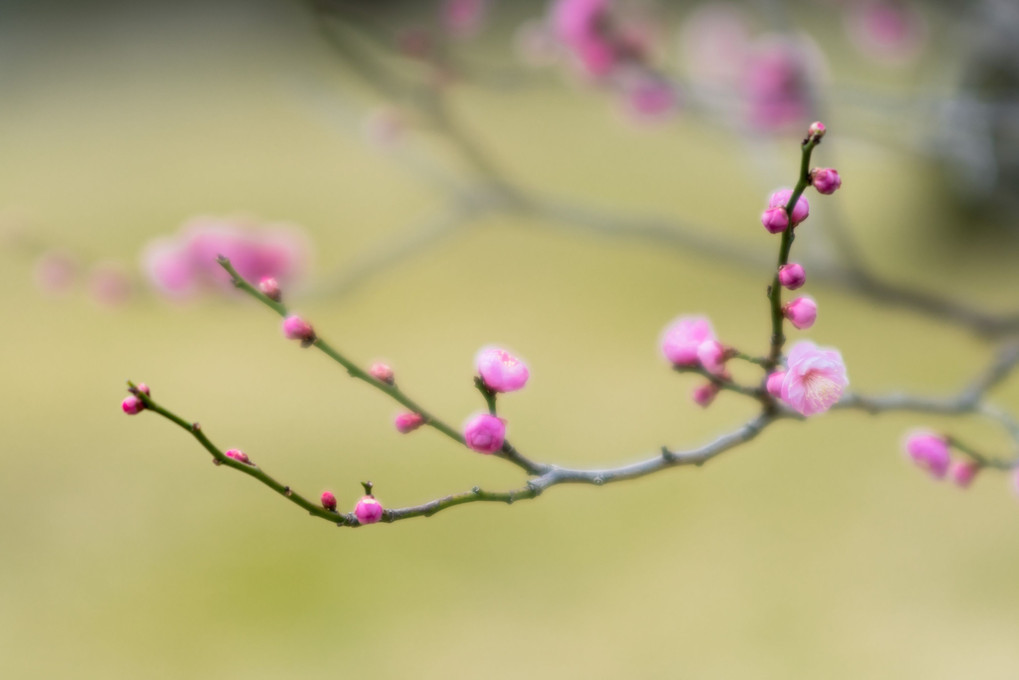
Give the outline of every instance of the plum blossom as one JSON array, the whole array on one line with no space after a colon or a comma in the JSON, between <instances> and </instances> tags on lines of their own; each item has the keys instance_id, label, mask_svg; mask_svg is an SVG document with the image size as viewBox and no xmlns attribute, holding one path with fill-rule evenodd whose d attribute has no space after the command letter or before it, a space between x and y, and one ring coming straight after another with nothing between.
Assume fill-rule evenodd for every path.
<instances>
[{"instance_id":1,"label":"plum blossom","mask_svg":"<svg viewBox=\"0 0 1019 680\"><path fill-rule=\"evenodd\" d=\"M849 383L841 354L833 348L822 348L809 341L799 341L789 351L786 373L781 386L781 400L803 415L810 416L822 413L830 409L841 397L844 390Z\"/></svg>"},{"instance_id":2,"label":"plum blossom","mask_svg":"<svg viewBox=\"0 0 1019 680\"><path fill-rule=\"evenodd\" d=\"M276 224L261 226L247 220L201 217L187 222L175 235L154 239L144 249L141 258L143 271L158 290L171 298L185 298L201 292L213 290L227 291L233 288L229 276L217 263L218 255L226 256L240 275L250 281L258 281L265 277L273 277L282 285L299 279L306 269L309 253L307 239L301 230L290 225Z\"/></svg>"}]
</instances>

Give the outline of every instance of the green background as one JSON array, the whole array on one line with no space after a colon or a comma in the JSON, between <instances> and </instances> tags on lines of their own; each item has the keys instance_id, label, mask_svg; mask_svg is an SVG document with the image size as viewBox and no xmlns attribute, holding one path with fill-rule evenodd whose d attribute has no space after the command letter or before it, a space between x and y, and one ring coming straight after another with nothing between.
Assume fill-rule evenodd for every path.
<instances>
[{"instance_id":1,"label":"green background","mask_svg":"<svg viewBox=\"0 0 1019 680\"><path fill-rule=\"evenodd\" d=\"M966 493L930 480L901 459L899 439L912 425L947 426L951 421L923 416L835 413L803 423L785 422L703 468L677 470L607 488L559 487L526 504L458 507L434 517L352 531L311 519L246 477L213 466L194 440L154 415L122 415L123 380L146 381L161 404L201 423L215 443L243 449L273 475L312 496L329 487L349 509L367 478L387 506L410 505L473 486L511 489L523 481L515 468L455 447L431 430L400 437L391 426L396 407L322 357L283 340L275 316L246 299L207 299L177 305L144 294L118 309L101 308L82 293L49 300L31 285L31 260L7 251L0 272L5 331L0 337L0 541L0 673L5 677L146 678L381 677L1014 678L1019 671L1019 505L1004 476L987 473ZM304 225L315 245L313 281L326 281L412 233L422 219L442 211L442 197L360 136L357 93L299 6L267 2L260 12L225 4L93 13L55 6L9 15L4 105L0 111L0 205L7 220L73 252L135 263L143 244L196 214L247 214ZM329 340L359 362L388 358L405 390L454 425L483 405L471 385L474 352L485 343L504 343L529 361L529 387L500 401L515 444L534 459L578 465L621 463L669 446L697 446L750 417L754 405L725 393L705 412L688 401L696 379L668 371L656 348L660 330L679 313L708 313L724 341L759 354L767 342L766 272L642 243L566 233L539 219L488 217L345 295L305 295L294 303ZM603 94L560 85L512 92L466 84L453 91L454 109L509 175L523 185L614 211L664 215L711 226L715 236L772 255L778 244L757 223L764 196L796 173L796 138L751 144L693 114L655 131L627 128ZM993 309L1015 306L1017 244L998 218L973 219L953 204L930 162L868 138L866 125L833 112L817 163L837 163L845 185L833 198L810 197L818 225L835 201L880 272ZM959 329L808 282L821 316L805 337L842 350L854 390L951 394L990 359L992 347ZM844 44L830 43L833 73L908 92L917 74L890 75L857 63ZM951 420L952 431L993 452L1007 452L1006 440L986 422ZM442 158L442 142L425 134L406 145ZM1019 381L994 394L1004 407L1019 409ZM793 252L821 246L807 222Z\"/></svg>"}]
</instances>

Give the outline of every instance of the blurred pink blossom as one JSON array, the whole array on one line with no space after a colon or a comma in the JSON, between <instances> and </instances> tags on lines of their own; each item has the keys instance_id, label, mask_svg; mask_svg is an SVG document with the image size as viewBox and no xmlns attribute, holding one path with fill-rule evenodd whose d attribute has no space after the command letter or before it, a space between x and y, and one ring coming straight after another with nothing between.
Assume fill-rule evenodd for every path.
<instances>
[{"instance_id":1,"label":"blurred pink blossom","mask_svg":"<svg viewBox=\"0 0 1019 680\"><path fill-rule=\"evenodd\" d=\"M34 283L43 292L50 295L59 295L66 294L73 285L79 273L79 264L74 257L61 251L51 250L43 253L36 261L33 272Z\"/></svg>"},{"instance_id":2,"label":"blurred pink blossom","mask_svg":"<svg viewBox=\"0 0 1019 680\"><path fill-rule=\"evenodd\" d=\"M742 86L747 122L751 128L764 132L778 132L800 128L806 124L811 110L811 89L824 69L823 58L818 48L805 39L793 40L771 36L765 36L756 41L747 53L742 80Z\"/></svg>"},{"instance_id":3,"label":"blurred pink blossom","mask_svg":"<svg viewBox=\"0 0 1019 680\"><path fill-rule=\"evenodd\" d=\"M441 8L441 21L446 31L454 36L464 38L476 35L482 27L487 16L488 0L443 0Z\"/></svg>"},{"instance_id":4,"label":"blurred pink blossom","mask_svg":"<svg viewBox=\"0 0 1019 680\"><path fill-rule=\"evenodd\" d=\"M731 88L738 82L747 60L747 52L750 41L750 33L743 10L734 4L717 2L701 5L685 19L679 33L679 45L680 57L690 74L691 79L703 86L712 89Z\"/></svg>"},{"instance_id":5,"label":"blurred pink blossom","mask_svg":"<svg viewBox=\"0 0 1019 680\"><path fill-rule=\"evenodd\" d=\"M874 60L889 64L904 64L914 61L924 48L928 33L926 20L917 8L908 2L897 0L872 0L848 4L844 18L848 35L861 54Z\"/></svg>"},{"instance_id":6,"label":"blurred pink blossom","mask_svg":"<svg viewBox=\"0 0 1019 680\"><path fill-rule=\"evenodd\" d=\"M200 292L232 289L230 278L217 262L218 255L226 256L241 276L251 281L258 281L264 277L273 277L283 284L297 280L305 273L309 256L307 239L303 231L291 225L275 224L261 226L246 220L204 217L188 221L175 235L154 239L144 248L141 259L143 271L160 292L175 298L184 298Z\"/></svg>"},{"instance_id":7,"label":"blurred pink blossom","mask_svg":"<svg viewBox=\"0 0 1019 680\"><path fill-rule=\"evenodd\" d=\"M89 291L94 300L103 306L114 307L127 303L133 292L131 279L123 265L117 262L107 261L94 264L88 276L88 283Z\"/></svg>"},{"instance_id":8,"label":"blurred pink blossom","mask_svg":"<svg viewBox=\"0 0 1019 680\"><path fill-rule=\"evenodd\" d=\"M925 430L916 430L908 434L903 444L904 450L913 461L922 468L926 470L934 477L940 479L945 477L950 467L950 454L948 441L941 435Z\"/></svg>"}]
</instances>

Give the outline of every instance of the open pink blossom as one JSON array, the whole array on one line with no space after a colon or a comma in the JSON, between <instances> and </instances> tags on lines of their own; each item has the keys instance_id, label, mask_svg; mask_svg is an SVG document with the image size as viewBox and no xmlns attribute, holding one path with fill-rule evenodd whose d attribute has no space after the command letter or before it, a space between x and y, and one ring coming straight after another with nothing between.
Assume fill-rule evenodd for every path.
<instances>
[{"instance_id":1,"label":"open pink blossom","mask_svg":"<svg viewBox=\"0 0 1019 680\"><path fill-rule=\"evenodd\" d=\"M797 200L789 216L792 226L795 227L809 217L809 202L802 194ZM793 189L782 189L773 193L769 198L769 208L785 208L788 204L792 197Z\"/></svg>"},{"instance_id":2,"label":"open pink blossom","mask_svg":"<svg viewBox=\"0 0 1019 680\"><path fill-rule=\"evenodd\" d=\"M524 387L529 378L529 370L526 364L518 358L500 347L488 347L483 349L477 354L476 363L478 372L486 386L494 392L509 392L518 390Z\"/></svg>"},{"instance_id":3,"label":"open pink blossom","mask_svg":"<svg viewBox=\"0 0 1019 680\"><path fill-rule=\"evenodd\" d=\"M926 470L934 477L940 479L945 477L950 467L950 453L948 441L945 437L926 430L917 430L908 434L904 442L904 450L917 465Z\"/></svg>"},{"instance_id":4,"label":"open pink blossom","mask_svg":"<svg viewBox=\"0 0 1019 680\"><path fill-rule=\"evenodd\" d=\"M822 348L809 341L800 341L791 347L788 357L788 366L782 383L781 394L782 401L803 415L810 416L826 412L841 398L844 390L849 383L841 354L833 348Z\"/></svg>"},{"instance_id":5,"label":"open pink blossom","mask_svg":"<svg viewBox=\"0 0 1019 680\"><path fill-rule=\"evenodd\" d=\"M503 420L486 412L472 417L464 426L464 436L466 445L471 449L480 453L489 454L494 453L502 448L505 440L505 424Z\"/></svg>"},{"instance_id":6,"label":"open pink blossom","mask_svg":"<svg viewBox=\"0 0 1019 680\"><path fill-rule=\"evenodd\" d=\"M711 322L706 316L683 316L674 320L664 331L661 341L661 349L666 358L676 366L692 367L699 365L698 349L702 343L716 338Z\"/></svg>"},{"instance_id":7,"label":"open pink blossom","mask_svg":"<svg viewBox=\"0 0 1019 680\"><path fill-rule=\"evenodd\" d=\"M364 495L357 503L354 510L354 514L360 524L370 524L378 522L382 518L384 511L383 507L379 501L372 495Z\"/></svg>"}]
</instances>

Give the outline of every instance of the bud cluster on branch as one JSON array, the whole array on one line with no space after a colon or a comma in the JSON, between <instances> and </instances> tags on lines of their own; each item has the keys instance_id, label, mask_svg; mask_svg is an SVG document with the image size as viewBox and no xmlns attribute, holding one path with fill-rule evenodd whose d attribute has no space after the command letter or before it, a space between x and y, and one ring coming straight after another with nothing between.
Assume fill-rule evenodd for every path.
<instances>
[{"instance_id":1,"label":"bud cluster on branch","mask_svg":"<svg viewBox=\"0 0 1019 680\"><path fill-rule=\"evenodd\" d=\"M475 502L512 502L536 497L552 486L567 483L602 485L652 474L673 466L699 465L754 438L779 419L803 419L838 408L878 413L897 410L952 414L981 414L999 423L1019 444L1019 424L1008 414L985 402L986 393L1008 375L1019 359L1019 347L1008 347L990 369L955 399L935 400L903 396L867 397L846 392L849 382L840 352L800 339L784 353L786 323L800 331L813 327L819 310L813 298L805 295L783 302L783 289L799 289L807 281L804 267L789 260L796 233L809 216L808 187L828 196L842 185L835 169L810 169L811 155L827 131L821 123L812 124L801 146L801 165L794 188L775 191L761 220L767 230L780 236L777 261L769 288L770 327L763 355L748 354L719 340L708 317L683 315L667 326L661 339L661 351L677 372L698 374L708 381L694 390L693 401L707 408L721 391L729 391L759 402L759 412L753 419L702 447L683 451L666 447L637 463L601 469L577 469L536 461L520 452L507 438L508 421L497 413L498 396L524 389L531 375L527 363L500 346L484 347L477 354L474 384L487 409L469 416L460 430L449 425L404 392L391 366L377 362L365 370L317 333L310 322L286 307L278 281L268 276L253 284L225 256L217 259L232 284L282 316L282 334L306 348L314 347L342 366L350 376L388 395L405 409L393 422L398 431L406 434L425 426L434 428L461 447L508 461L528 475L525 485L509 491L489 492L478 487L407 508L385 508L374 496L372 482L363 482L364 492L350 513L340 513L334 491L324 491L316 502L267 474L245 453L237 449L221 450L207 438L202 427L173 413L155 401L148 385L131 383L121 409L130 416L151 410L186 430L211 454L215 463L248 474L310 513L342 526L355 526L431 515L449 507ZM980 469L1016 470L1019 458L1016 454L999 458L988 456L947 435L920 433L910 436L905 444L910 457L939 479L949 474L958 485L967 486ZM731 361L743 361L762 369L757 383L737 383L728 367ZM952 461L949 448L954 448L963 456Z\"/></svg>"}]
</instances>

